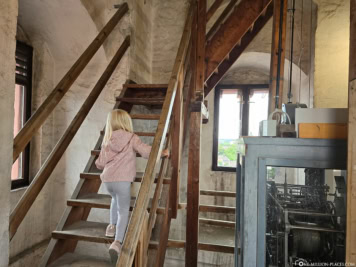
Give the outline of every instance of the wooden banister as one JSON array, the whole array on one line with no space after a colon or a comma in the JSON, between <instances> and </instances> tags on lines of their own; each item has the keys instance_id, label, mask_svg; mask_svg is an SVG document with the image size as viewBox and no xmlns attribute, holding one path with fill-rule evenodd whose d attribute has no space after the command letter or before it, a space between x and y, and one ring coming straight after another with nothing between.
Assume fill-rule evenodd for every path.
<instances>
[{"instance_id":1,"label":"wooden banister","mask_svg":"<svg viewBox=\"0 0 356 267\"><path fill-rule=\"evenodd\" d=\"M25 148L36 132L41 126L54 109L89 62L121 19L128 11L128 6L125 2L101 31L62 79L47 98L41 105L27 122L14 139L13 152L13 162L15 162L19 155Z\"/></svg>"},{"instance_id":2,"label":"wooden banister","mask_svg":"<svg viewBox=\"0 0 356 267\"><path fill-rule=\"evenodd\" d=\"M153 175L156 165L159 161L164 142L173 108L178 86L178 78L183 69L189 44L191 29L192 16L188 16L180 43L167 91L156 133L149 158L147 164L146 169L138 195L127 230L126 236L119 259L116 266L124 267L131 266L134 258L136 247L143 224L144 220L144 212L147 208L149 200L149 194L154 182L154 178Z\"/></svg>"},{"instance_id":3,"label":"wooden banister","mask_svg":"<svg viewBox=\"0 0 356 267\"><path fill-rule=\"evenodd\" d=\"M111 61L108 66L91 92L61 138L58 142L33 180L10 215L10 240L12 239L21 223L32 205L53 171L62 156L71 142L78 130L108 81L114 71L130 45L130 38L128 35Z\"/></svg>"}]
</instances>

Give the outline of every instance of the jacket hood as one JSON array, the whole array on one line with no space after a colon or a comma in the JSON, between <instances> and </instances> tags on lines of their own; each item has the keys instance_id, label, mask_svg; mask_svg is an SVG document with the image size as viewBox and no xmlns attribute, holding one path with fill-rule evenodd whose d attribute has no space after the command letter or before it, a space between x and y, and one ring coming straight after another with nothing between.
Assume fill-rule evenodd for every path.
<instances>
[{"instance_id":1,"label":"jacket hood","mask_svg":"<svg viewBox=\"0 0 356 267\"><path fill-rule=\"evenodd\" d=\"M120 151L121 150L130 142L134 134L123 130L115 130L117 131L113 131L112 134L111 138L109 142L109 146L114 146L116 150Z\"/></svg>"}]
</instances>

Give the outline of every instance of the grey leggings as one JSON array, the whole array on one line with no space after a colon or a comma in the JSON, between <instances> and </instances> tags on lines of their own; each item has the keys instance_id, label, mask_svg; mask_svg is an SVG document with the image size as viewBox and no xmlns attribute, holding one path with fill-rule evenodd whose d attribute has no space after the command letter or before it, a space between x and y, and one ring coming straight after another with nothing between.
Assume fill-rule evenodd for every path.
<instances>
[{"instance_id":1,"label":"grey leggings","mask_svg":"<svg viewBox=\"0 0 356 267\"><path fill-rule=\"evenodd\" d=\"M110 224L116 225L116 234L115 239L122 243L123 241L128 222L131 196L130 186L131 188L131 182L105 182L104 184L107 190L110 194L112 198L110 209Z\"/></svg>"}]
</instances>

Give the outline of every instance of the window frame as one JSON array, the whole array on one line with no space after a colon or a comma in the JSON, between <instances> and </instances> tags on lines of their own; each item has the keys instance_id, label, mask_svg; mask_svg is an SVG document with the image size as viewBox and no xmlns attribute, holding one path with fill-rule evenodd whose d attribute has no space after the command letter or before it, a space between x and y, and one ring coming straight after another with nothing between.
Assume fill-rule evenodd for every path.
<instances>
[{"instance_id":1,"label":"window frame","mask_svg":"<svg viewBox=\"0 0 356 267\"><path fill-rule=\"evenodd\" d=\"M245 103L248 103L251 90L264 90L269 89L269 84L229 84L227 85L218 85L215 87L214 98L214 114L213 137L213 145L212 166L212 170L215 171L236 172L236 167L224 167L218 166L218 148L219 126L220 102L220 94L221 90L226 90L230 89L235 91L236 89L241 90L242 101L241 108L241 136L248 136L249 118L249 105L245 105Z\"/></svg>"},{"instance_id":2,"label":"window frame","mask_svg":"<svg viewBox=\"0 0 356 267\"><path fill-rule=\"evenodd\" d=\"M30 46L22 42L17 40L16 45L16 52L15 54L16 64L21 64L26 66L26 70L16 66L15 79L15 85L25 86L24 104L25 102L24 113L24 117L25 123L31 117L32 107L32 75L33 53L33 48ZM29 174L30 176L30 142L22 153L19 155L23 157L22 164L22 179L12 180L11 183L11 190L12 190L28 186L30 183ZM21 70L21 72L26 74L26 75L16 72ZM21 58L26 60L22 62Z\"/></svg>"}]
</instances>

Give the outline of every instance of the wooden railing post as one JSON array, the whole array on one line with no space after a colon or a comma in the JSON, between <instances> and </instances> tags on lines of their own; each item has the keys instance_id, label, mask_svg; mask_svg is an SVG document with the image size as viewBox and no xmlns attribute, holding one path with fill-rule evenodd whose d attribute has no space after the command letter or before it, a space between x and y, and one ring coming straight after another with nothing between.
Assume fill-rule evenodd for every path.
<instances>
[{"instance_id":1,"label":"wooden railing post","mask_svg":"<svg viewBox=\"0 0 356 267\"><path fill-rule=\"evenodd\" d=\"M34 135L54 109L86 66L121 19L128 11L128 7L127 3L124 3L89 46L62 79L46 99L27 122L14 139L13 152L13 162L15 162L19 155L25 148Z\"/></svg>"},{"instance_id":2,"label":"wooden railing post","mask_svg":"<svg viewBox=\"0 0 356 267\"><path fill-rule=\"evenodd\" d=\"M10 216L10 239L12 239L21 223L51 174L64 153L74 137L76 133L97 99L128 48L130 44L130 38L128 35L108 66L91 92L73 120L44 163L30 185L20 199Z\"/></svg>"},{"instance_id":3,"label":"wooden railing post","mask_svg":"<svg viewBox=\"0 0 356 267\"><path fill-rule=\"evenodd\" d=\"M179 81L177 90L177 94L175 99L174 106L172 134L172 148L171 153L172 167L172 171L170 195L170 205L172 212L172 218L177 218L177 214L179 201L180 172L181 158L182 151L183 131L182 115L183 105L183 92L182 94L183 86L183 76L182 74L180 78L179 76Z\"/></svg>"}]
</instances>

